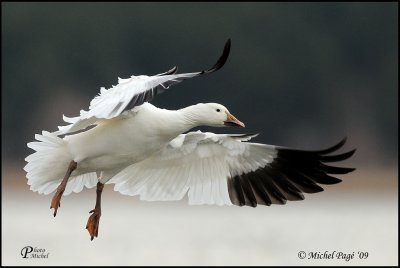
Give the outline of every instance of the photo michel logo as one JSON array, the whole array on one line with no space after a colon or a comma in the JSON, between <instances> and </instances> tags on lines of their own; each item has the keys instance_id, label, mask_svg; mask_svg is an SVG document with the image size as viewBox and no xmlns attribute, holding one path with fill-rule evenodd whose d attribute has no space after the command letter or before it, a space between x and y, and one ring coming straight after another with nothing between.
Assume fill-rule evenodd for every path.
<instances>
[{"instance_id":1,"label":"photo michel logo","mask_svg":"<svg viewBox=\"0 0 400 268\"><path fill-rule=\"evenodd\" d=\"M25 246L27 247L22 248L21 253L22 258L38 258L42 259L44 258L48 258L50 253L48 251L46 254L46 250L42 248L35 247L29 246Z\"/></svg>"}]
</instances>

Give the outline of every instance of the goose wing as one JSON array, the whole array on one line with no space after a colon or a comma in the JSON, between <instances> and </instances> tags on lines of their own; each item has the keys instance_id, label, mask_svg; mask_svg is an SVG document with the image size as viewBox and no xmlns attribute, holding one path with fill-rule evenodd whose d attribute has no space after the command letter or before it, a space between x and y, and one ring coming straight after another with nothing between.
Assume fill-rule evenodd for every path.
<instances>
[{"instance_id":1,"label":"goose wing","mask_svg":"<svg viewBox=\"0 0 400 268\"><path fill-rule=\"evenodd\" d=\"M319 151L306 151L257 143L247 142L257 135L235 135L192 132L179 136L160 152L141 162L132 165L119 172L110 182L115 184L115 190L127 195L139 195L142 200L154 201L163 200L180 200L187 194L190 204L208 204L250 206L278 204L283 204L288 200L300 200L304 199L303 193L314 193L324 190L319 184L333 184L342 181L329 174L345 174L355 169L329 166L324 163L340 161L349 158L355 150L346 153L334 155L326 155L337 150L344 144L345 140L328 149Z\"/></svg>"},{"instance_id":2,"label":"goose wing","mask_svg":"<svg viewBox=\"0 0 400 268\"><path fill-rule=\"evenodd\" d=\"M94 124L100 120L110 119L122 115L125 111L129 111L138 106L153 99L156 95L161 93L168 89L173 85L188 79L202 75L212 73L220 69L225 63L229 55L231 43L229 39L226 43L222 54L216 63L210 69L198 72L186 73L177 74L177 66L168 71L152 76L147 76L143 75L137 76L132 76L126 79L119 78L117 85L109 89L101 88L100 94L90 101L89 111L81 110L79 116L71 118L63 116L64 121L71 124L65 126L61 126L54 134L61 135L72 133L86 128Z\"/></svg>"}]
</instances>

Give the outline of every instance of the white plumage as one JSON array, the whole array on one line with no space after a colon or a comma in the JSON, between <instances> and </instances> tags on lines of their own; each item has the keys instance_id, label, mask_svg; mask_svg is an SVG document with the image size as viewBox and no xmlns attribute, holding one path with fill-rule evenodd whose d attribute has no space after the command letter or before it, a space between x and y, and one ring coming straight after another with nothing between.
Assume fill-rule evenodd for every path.
<instances>
[{"instance_id":1,"label":"white plumage","mask_svg":"<svg viewBox=\"0 0 400 268\"><path fill-rule=\"evenodd\" d=\"M327 166L323 163L343 160L351 156L355 150L339 155L326 155L342 147L344 140L329 149L318 151L302 151L262 144L247 142L258 135L235 135L194 132L184 133L195 127L204 125L218 127L233 125L244 127L244 124L237 119L221 104L211 103L194 105L178 110L167 110L158 108L148 103L154 96L165 91L172 85L193 77L214 72L222 67L226 61L230 50L230 41L227 41L222 55L214 66L207 71L181 74L176 74L176 67L167 72L153 76L133 76L127 79L120 78L117 85L109 89L102 88L100 94L91 101L88 111L82 110L79 116L72 118L62 116L67 125L52 133L44 131L34 137L37 141L28 143L28 147L36 151L25 159L28 163L24 168L27 173L28 183L33 191L48 194L57 189L51 205L56 214L62 195L80 191L85 187L91 188L97 184L97 198L95 212L89 219L87 227L92 238L97 235L100 215L100 198L104 183L114 183L116 191L129 195L139 195L140 199L149 201L162 200L181 200L186 194L190 204L244 205L255 206L259 204L267 205L284 203L288 200L299 200L304 198L302 192L311 193L323 191L319 184L332 184L341 181L327 174L344 174L354 169Z\"/></svg>"},{"instance_id":2,"label":"white plumage","mask_svg":"<svg viewBox=\"0 0 400 268\"><path fill-rule=\"evenodd\" d=\"M32 142L28 144L28 147L36 151L25 159L28 163L24 168L27 173L28 183L31 187L32 190L42 194L49 194L55 190L60 183L63 175L64 175L72 156L68 152L66 141L49 132L43 131L42 135L36 134L35 137L39 142ZM80 192L84 187L91 188L95 186L98 180L95 171L80 175L74 175L70 177L69 182L64 192L64 195L68 195L72 192Z\"/></svg>"},{"instance_id":3,"label":"white plumage","mask_svg":"<svg viewBox=\"0 0 400 268\"><path fill-rule=\"evenodd\" d=\"M271 162L276 154L273 146L241 142L250 138L249 136L237 137L223 134L205 133L199 131L180 135L172 141L159 152L142 161L129 166L114 176L112 182L116 184L115 189L123 194L132 195L140 195L141 199L149 201L160 200L180 200L188 192L189 204L207 204L228 205L232 204L229 198L227 183L227 178L246 172L253 171Z\"/></svg>"}]
</instances>

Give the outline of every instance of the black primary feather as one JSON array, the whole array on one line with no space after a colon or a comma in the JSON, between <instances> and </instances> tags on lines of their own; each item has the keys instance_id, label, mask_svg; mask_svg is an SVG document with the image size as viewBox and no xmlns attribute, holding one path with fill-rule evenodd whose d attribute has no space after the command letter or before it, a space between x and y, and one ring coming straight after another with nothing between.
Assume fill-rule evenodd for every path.
<instances>
[{"instance_id":1,"label":"black primary feather","mask_svg":"<svg viewBox=\"0 0 400 268\"><path fill-rule=\"evenodd\" d=\"M304 193L313 193L320 192L324 190L319 184L327 185L341 182L341 179L329 175L332 174L345 174L354 171L356 168L349 168L330 166L325 163L336 162L348 159L355 153L355 149L348 152L334 155L326 155L336 151L342 147L346 141L346 137L337 144L327 149L315 151L309 151L277 147L277 155L272 162L257 170L235 176L228 178L228 190L231 201L234 205L255 207L258 205L285 204L287 200L304 200Z\"/></svg>"}]
</instances>

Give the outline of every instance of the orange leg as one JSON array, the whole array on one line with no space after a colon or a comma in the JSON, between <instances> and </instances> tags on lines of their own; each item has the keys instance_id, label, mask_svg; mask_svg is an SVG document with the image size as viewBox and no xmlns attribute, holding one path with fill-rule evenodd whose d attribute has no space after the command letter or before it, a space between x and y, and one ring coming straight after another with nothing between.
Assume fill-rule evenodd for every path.
<instances>
[{"instance_id":1,"label":"orange leg","mask_svg":"<svg viewBox=\"0 0 400 268\"><path fill-rule=\"evenodd\" d=\"M95 208L88 213L93 213L89 218L87 223L86 228L88 231L92 241L94 237L98 237L99 219L100 221L101 213L101 196L104 186L105 185L99 182L97 183L96 196L96 201Z\"/></svg>"},{"instance_id":2,"label":"orange leg","mask_svg":"<svg viewBox=\"0 0 400 268\"><path fill-rule=\"evenodd\" d=\"M60 201L67 184L69 178L72 172L77 168L77 164L76 162L72 160L69 165L67 172L64 177L61 183L57 188L57 190L55 194L52 199L50 209L54 208L54 217L56 216L58 208L60 207Z\"/></svg>"}]
</instances>

